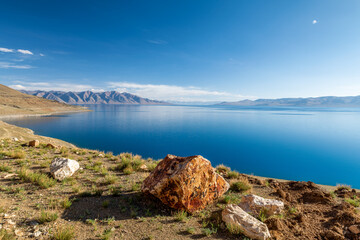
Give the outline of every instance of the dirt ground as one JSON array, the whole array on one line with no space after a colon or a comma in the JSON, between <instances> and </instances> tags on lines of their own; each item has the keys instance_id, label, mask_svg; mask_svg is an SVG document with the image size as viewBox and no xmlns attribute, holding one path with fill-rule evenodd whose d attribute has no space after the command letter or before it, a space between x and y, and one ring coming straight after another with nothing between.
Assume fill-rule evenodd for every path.
<instances>
[{"instance_id":1,"label":"dirt ground","mask_svg":"<svg viewBox=\"0 0 360 240\"><path fill-rule=\"evenodd\" d=\"M225 169L218 169L230 184L241 181L249 188L228 191L225 195L204 209L192 215L166 207L155 198L141 193L140 188L142 182L156 165L156 161L152 159L143 159L138 155L126 154L114 155L97 151L72 147L47 147L45 141L37 148L27 146L26 142L3 139L0 144L0 238L9 239L163 239L248 239L243 236L231 234L221 220L221 211L227 204L240 202L242 196L251 193L264 197L282 200L285 204L285 210L279 215L265 217L255 216L267 224L273 239L360 239L360 217L358 210L360 196L357 191L345 186L334 188L325 188L310 182L293 182L262 178L241 174ZM66 157L79 161L81 168L74 176L61 182L53 182L49 172L49 166L54 157ZM42 180L24 177L25 172L44 174ZM128 167L123 167L125 161L130 161ZM143 165L147 166L145 170L140 168Z\"/></svg>"}]
</instances>

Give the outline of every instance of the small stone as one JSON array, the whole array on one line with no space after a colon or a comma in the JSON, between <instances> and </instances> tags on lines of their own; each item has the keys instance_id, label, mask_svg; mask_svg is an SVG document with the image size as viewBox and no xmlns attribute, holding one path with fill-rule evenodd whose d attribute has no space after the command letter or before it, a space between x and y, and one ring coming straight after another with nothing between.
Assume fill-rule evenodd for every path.
<instances>
[{"instance_id":1,"label":"small stone","mask_svg":"<svg viewBox=\"0 0 360 240\"><path fill-rule=\"evenodd\" d=\"M29 222L30 227L31 226L36 226L40 224L38 222L34 220L34 221Z\"/></svg>"},{"instance_id":2,"label":"small stone","mask_svg":"<svg viewBox=\"0 0 360 240\"><path fill-rule=\"evenodd\" d=\"M8 174L3 177L5 179L16 176L18 175L15 173L10 173L12 174Z\"/></svg>"},{"instance_id":3,"label":"small stone","mask_svg":"<svg viewBox=\"0 0 360 240\"><path fill-rule=\"evenodd\" d=\"M33 140L29 142L29 146L32 147L38 147L40 143L39 140Z\"/></svg>"},{"instance_id":4,"label":"small stone","mask_svg":"<svg viewBox=\"0 0 360 240\"><path fill-rule=\"evenodd\" d=\"M38 237L43 233L41 231L38 231L34 232L34 237Z\"/></svg>"},{"instance_id":5,"label":"small stone","mask_svg":"<svg viewBox=\"0 0 360 240\"><path fill-rule=\"evenodd\" d=\"M19 140L19 139L15 137L14 136L13 141L18 142Z\"/></svg>"},{"instance_id":6,"label":"small stone","mask_svg":"<svg viewBox=\"0 0 360 240\"><path fill-rule=\"evenodd\" d=\"M71 159L61 158L55 158L52 162L50 166L50 171L54 178L60 181L61 181L66 178L72 176L80 167L79 163L76 161Z\"/></svg>"},{"instance_id":7,"label":"small stone","mask_svg":"<svg viewBox=\"0 0 360 240\"><path fill-rule=\"evenodd\" d=\"M279 188L278 190L277 188L277 192L279 196L283 199L287 198L286 197L286 194L283 190Z\"/></svg>"},{"instance_id":8,"label":"small stone","mask_svg":"<svg viewBox=\"0 0 360 240\"><path fill-rule=\"evenodd\" d=\"M56 147L56 146L50 143L49 143L45 146L48 148L55 149Z\"/></svg>"},{"instance_id":9,"label":"small stone","mask_svg":"<svg viewBox=\"0 0 360 240\"><path fill-rule=\"evenodd\" d=\"M359 234L360 232L360 225L352 225L347 229L350 229L348 230L354 234Z\"/></svg>"},{"instance_id":10,"label":"small stone","mask_svg":"<svg viewBox=\"0 0 360 240\"><path fill-rule=\"evenodd\" d=\"M14 232L16 236L20 236L18 237L24 236L24 231L23 233L20 229L16 229Z\"/></svg>"},{"instance_id":11,"label":"small stone","mask_svg":"<svg viewBox=\"0 0 360 240\"><path fill-rule=\"evenodd\" d=\"M104 154L101 153L97 156L102 158L105 157Z\"/></svg>"},{"instance_id":12,"label":"small stone","mask_svg":"<svg viewBox=\"0 0 360 240\"><path fill-rule=\"evenodd\" d=\"M148 168L146 164L142 164L139 168L141 170L146 172L147 170L148 172Z\"/></svg>"},{"instance_id":13,"label":"small stone","mask_svg":"<svg viewBox=\"0 0 360 240\"><path fill-rule=\"evenodd\" d=\"M6 221L8 222L7 223L11 225L15 225L16 223L10 219Z\"/></svg>"}]
</instances>

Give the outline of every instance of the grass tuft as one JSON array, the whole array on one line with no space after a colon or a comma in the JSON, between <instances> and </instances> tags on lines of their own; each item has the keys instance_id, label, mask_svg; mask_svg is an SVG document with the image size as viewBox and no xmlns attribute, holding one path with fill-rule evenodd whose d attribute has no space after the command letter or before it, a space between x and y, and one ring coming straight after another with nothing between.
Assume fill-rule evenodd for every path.
<instances>
[{"instance_id":1,"label":"grass tuft","mask_svg":"<svg viewBox=\"0 0 360 240\"><path fill-rule=\"evenodd\" d=\"M49 177L45 174L40 173L31 171L25 167L22 167L17 173L18 173L18 175L23 181L30 182L39 186L42 188L46 189L52 187L56 184L57 181L54 179Z\"/></svg>"}]
</instances>

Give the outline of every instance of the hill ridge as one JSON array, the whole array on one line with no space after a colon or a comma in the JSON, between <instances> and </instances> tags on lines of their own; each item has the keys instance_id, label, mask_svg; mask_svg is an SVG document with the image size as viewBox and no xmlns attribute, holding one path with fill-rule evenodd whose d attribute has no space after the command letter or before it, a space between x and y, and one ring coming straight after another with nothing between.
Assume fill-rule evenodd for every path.
<instances>
[{"instance_id":1,"label":"hill ridge","mask_svg":"<svg viewBox=\"0 0 360 240\"><path fill-rule=\"evenodd\" d=\"M55 100L62 103L72 104L76 105L77 104L137 104L152 105L156 105L169 104L162 101L152 100L147 98L143 98L139 96L125 92L119 93L121 92L113 91L95 92L90 90L86 91L77 92L73 91L48 91L37 90L33 91L21 91L24 93L51 100Z\"/></svg>"},{"instance_id":2,"label":"hill ridge","mask_svg":"<svg viewBox=\"0 0 360 240\"><path fill-rule=\"evenodd\" d=\"M223 102L216 105L223 105L246 106L282 106L317 107L360 107L360 96L348 96L344 97L328 96L321 97L296 98L288 98L268 99L264 99L250 100L248 99L235 102Z\"/></svg>"}]
</instances>

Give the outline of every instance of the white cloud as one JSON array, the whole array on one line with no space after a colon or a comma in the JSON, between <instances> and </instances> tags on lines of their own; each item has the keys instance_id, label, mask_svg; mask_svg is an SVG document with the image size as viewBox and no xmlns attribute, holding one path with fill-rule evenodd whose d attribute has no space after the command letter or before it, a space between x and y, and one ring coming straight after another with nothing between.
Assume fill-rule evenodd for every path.
<instances>
[{"instance_id":1,"label":"white cloud","mask_svg":"<svg viewBox=\"0 0 360 240\"><path fill-rule=\"evenodd\" d=\"M16 69L29 69L33 68L32 66L28 65L18 65L8 62L0 62L0 68L9 69L11 68Z\"/></svg>"},{"instance_id":2,"label":"white cloud","mask_svg":"<svg viewBox=\"0 0 360 240\"><path fill-rule=\"evenodd\" d=\"M4 48L0 47L0 52L4 52L7 53L15 51L12 49Z\"/></svg>"},{"instance_id":3,"label":"white cloud","mask_svg":"<svg viewBox=\"0 0 360 240\"><path fill-rule=\"evenodd\" d=\"M146 41L153 44L162 45L167 44L167 42L162 40L148 40Z\"/></svg>"},{"instance_id":4,"label":"white cloud","mask_svg":"<svg viewBox=\"0 0 360 240\"><path fill-rule=\"evenodd\" d=\"M99 88L91 85L66 83L58 79L59 82L37 82L13 81L13 83L10 87L20 90L40 90L49 91L53 90L58 91L73 91L77 92L91 90L91 91L100 92L107 90L115 90L121 92L126 92L146 98L171 102L182 102L186 103L197 102L205 102L238 101L246 98L250 99L254 99L254 97L246 97L239 94L228 93L230 92L208 90L196 87L187 87L171 85L140 84L123 82L110 82L106 83L105 89Z\"/></svg>"},{"instance_id":5,"label":"white cloud","mask_svg":"<svg viewBox=\"0 0 360 240\"><path fill-rule=\"evenodd\" d=\"M145 84L141 84L122 82L109 82L109 88L114 89L120 92L126 92L134 94L142 97L159 100L165 101L180 102L197 102L220 101L237 101L245 98L245 96L240 95L222 91L215 91L207 90L195 87L186 87L171 85L161 85Z\"/></svg>"},{"instance_id":6,"label":"white cloud","mask_svg":"<svg viewBox=\"0 0 360 240\"><path fill-rule=\"evenodd\" d=\"M46 56L44 54L41 53L39 54L41 57Z\"/></svg>"},{"instance_id":7,"label":"white cloud","mask_svg":"<svg viewBox=\"0 0 360 240\"><path fill-rule=\"evenodd\" d=\"M313 24L317 24L319 22L317 20L313 20L312 23Z\"/></svg>"},{"instance_id":8,"label":"white cloud","mask_svg":"<svg viewBox=\"0 0 360 240\"><path fill-rule=\"evenodd\" d=\"M32 55L34 54L32 52L28 50L18 49L17 52L19 52L23 54Z\"/></svg>"},{"instance_id":9,"label":"white cloud","mask_svg":"<svg viewBox=\"0 0 360 240\"><path fill-rule=\"evenodd\" d=\"M90 85L75 84L67 83L63 83L43 82L33 82L15 81L13 85L10 85L10 87L19 90L37 90L52 91L50 90L59 91L86 91L88 90L100 92L98 91L105 91L102 89L98 89Z\"/></svg>"}]
</instances>

